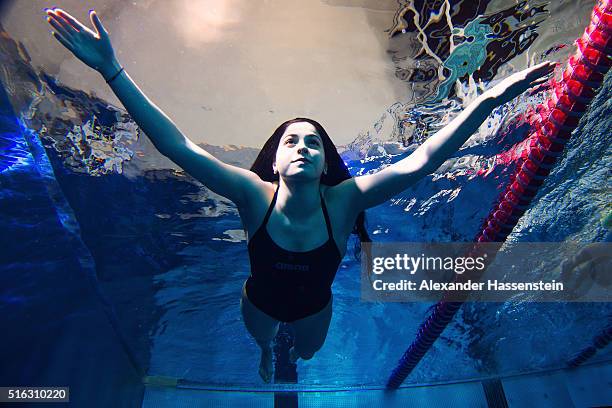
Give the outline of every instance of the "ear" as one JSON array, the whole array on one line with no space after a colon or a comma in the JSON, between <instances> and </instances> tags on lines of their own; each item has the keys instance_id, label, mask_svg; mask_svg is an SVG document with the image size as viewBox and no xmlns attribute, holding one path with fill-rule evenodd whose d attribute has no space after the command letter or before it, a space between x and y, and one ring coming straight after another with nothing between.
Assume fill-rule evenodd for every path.
<instances>
[{"instance_id":1,"label":"ear","mask_svg":"<svg viewBox=\"0 0 612 408\"><path fill-rule=\"evenodd\" d=\"M326 162L323 170L324 175L325 174L327 174L328 168L327 164Z\"/></svg>"},{"instance_id":2,"label":"ear","mask_svg":"<svg viewBox=\"0 0 612 408\"><path fill-rule=\"evenodd\" d=\"M272 165L273 171L273 173L276 174L277 172L276 164L274 161Z\"/></svg>"}]
</instances>

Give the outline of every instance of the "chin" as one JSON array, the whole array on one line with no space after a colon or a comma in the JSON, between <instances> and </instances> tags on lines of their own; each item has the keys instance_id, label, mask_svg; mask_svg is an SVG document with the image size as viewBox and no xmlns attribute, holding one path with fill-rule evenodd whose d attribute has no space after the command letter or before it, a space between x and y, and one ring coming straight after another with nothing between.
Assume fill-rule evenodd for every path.
<instances>
[{"instance_id":1,"label":"chin","mask_svg":"<svg viewBox=\"0 0 612 408\"><path fill-rule=\"evenodd\" d=\"M305 181L320 180L322 175L309 171L305 170L303 171L299 171L284 175L284 178L294 180L301 180Z\"/></svg>"}]
</instances>

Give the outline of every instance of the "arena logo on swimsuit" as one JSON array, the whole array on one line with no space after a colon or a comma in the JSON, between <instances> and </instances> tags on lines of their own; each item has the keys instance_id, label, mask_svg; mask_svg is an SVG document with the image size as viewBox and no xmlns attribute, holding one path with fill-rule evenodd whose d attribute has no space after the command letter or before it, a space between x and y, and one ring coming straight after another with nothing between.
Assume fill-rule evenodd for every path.
<instances>
[{"instance_id":1,"label":"arena logo on swimsuit","mask_svg":"<svg viewBox=\"0 0 612 408\"><path fill-rule=\"evenodd\" d=\"M280 262L278 262L274 265L276 269L285 270L294 270L306 272L310 270L310 265L306 264L296 264Z\"/></svg>"}]
</instances>

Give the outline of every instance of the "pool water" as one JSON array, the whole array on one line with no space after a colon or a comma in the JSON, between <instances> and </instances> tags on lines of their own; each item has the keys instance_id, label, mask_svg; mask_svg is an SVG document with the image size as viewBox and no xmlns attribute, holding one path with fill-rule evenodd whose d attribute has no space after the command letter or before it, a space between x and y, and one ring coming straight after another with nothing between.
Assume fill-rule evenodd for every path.
<instances>
[{"instance_id":1,"label":"pool water","mask_svg":"<svg viewBox=\"0 0 612 408\"><path fill-rule=\"evenodd\" d=\"M5 72L0 92L2 113L0 172L2 220L0 292L1 321L5 329L0 385L69 383L77 401L86 401L78 389L112 388L126 407L143 400L138 378L144 375L212 390L255 391L275 390L275 385L264 384L258 376L259 349L245 329L239 310L240 290L249 273L245 238L236 208L228 200L213 194L159 154L122 109L84 92L72 89L29 64L18 44L7 35L0 39ZM406 381L408 386L552 371L564 368L568 359L591 342L593 337L612 322L612 307L607 303L537 303L509 301L502 303L466 303ZM514 167L527 129L522 115L527 106L542 101L541 94L519 99L495 111L474 136L436 172L384 204L367 211L368 231L376 242L434 242L471 241ZM326 343L312 360L297 362L298 380L292 391L383 389L393 367L410 344L432 303L369 303L360 300L360 262L351 256L352 240L332 288L334 313ZM565 153L508 239L515 242L601 241L606 233L599 220L609 208L612 159L610 146L612 79L609 75L566 148ZM458 112L469 99L469 84L458 92L442 84L430 104L410 107L404 104L392 105L372 128L341 149L352 175L370 173L407 156L429 135L449 121L448 112ZM207 146L217 158L248 168L258 149ZM601 365L612 359L611 348L600 350L590 362ZM504 61L481 61L490 68L489 81ZM475 23L463 29L474 30L475 41L488 41ZM388 128L393 128L396 144L380 141ZM527 33L516 44L515 53L525 52ZM148 406L155 406L153 395L162 398L163 392L147 395ZM457 100L442 102L443 96L456 96Z\"/></svg>"}]
</instances>

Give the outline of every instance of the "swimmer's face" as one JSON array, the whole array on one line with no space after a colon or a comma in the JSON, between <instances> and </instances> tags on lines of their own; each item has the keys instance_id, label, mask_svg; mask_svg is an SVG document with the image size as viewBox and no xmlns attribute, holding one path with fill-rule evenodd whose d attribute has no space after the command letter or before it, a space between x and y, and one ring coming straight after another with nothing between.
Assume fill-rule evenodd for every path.
<instances>
[{"instance_id":1,"label":"swimmer's face","mask_svg":"<svg viewBox=\"0 0 612 408\"><path fill-rule=\"evenodd\" d=\"M281 177L286 178L310 180L320 178L325 168L325 155L322 137L317 132L314 126L307 122L298 122L288 126L280 139L276 154L275 162L273 167Z\"/></svg>"},{"instance_id":2,"label":"swimmer's face","mask_svg":"<svg viewBox=\"0 0 612 408\"><path fill-rule=\"evenodd\" d=\"M424 58L415 59L423 47L423 44L417 39L416 34L410 32L406 33L396 32L389 39L387 51L395 67L395 76L408 85L408 89L414 102L422 102L432 96L436 95L439 82L438 75L438 70L440 63L434 57L426 54Z\"/></svg>"}]
</instances>

